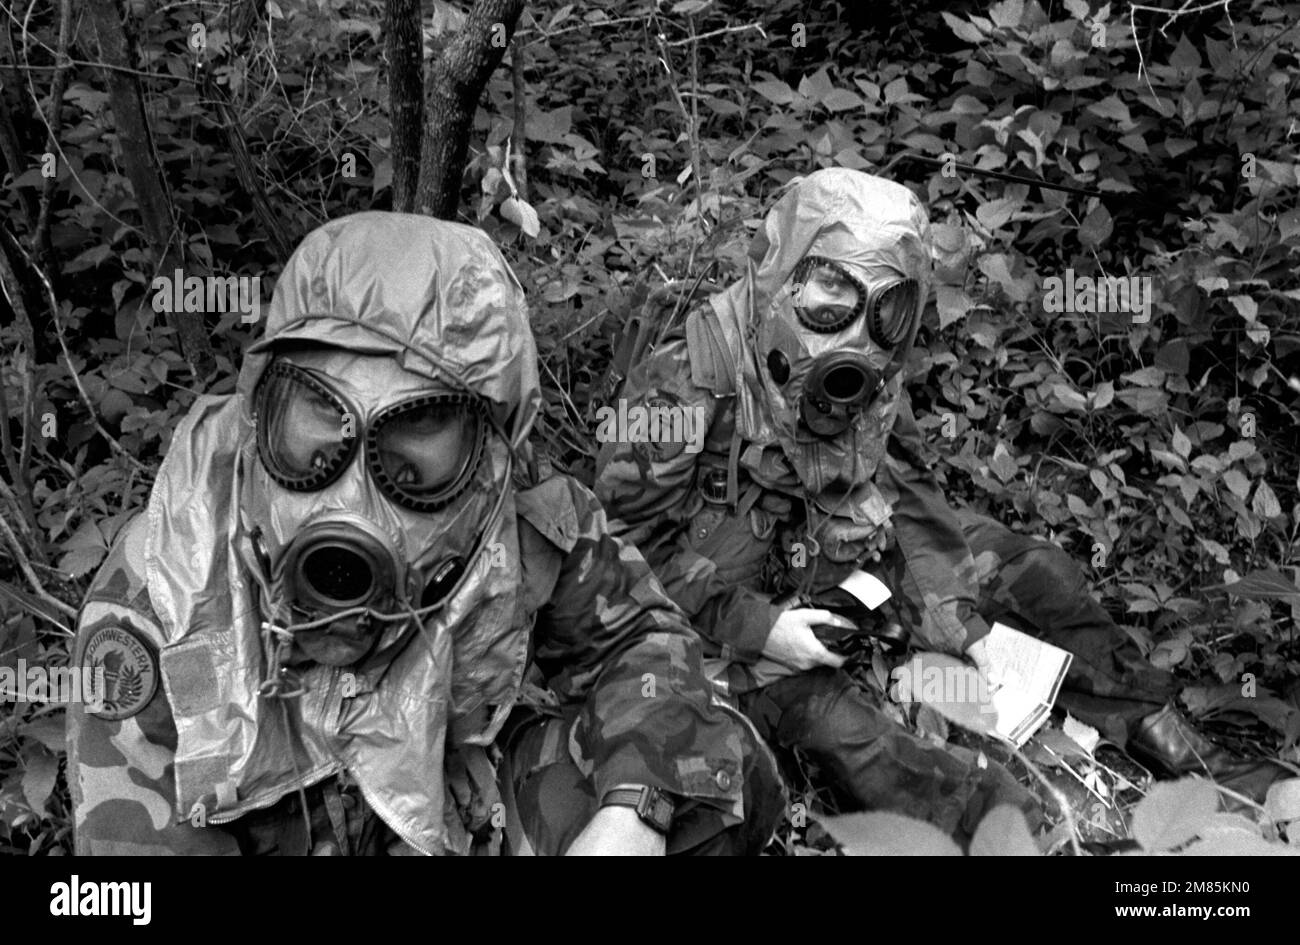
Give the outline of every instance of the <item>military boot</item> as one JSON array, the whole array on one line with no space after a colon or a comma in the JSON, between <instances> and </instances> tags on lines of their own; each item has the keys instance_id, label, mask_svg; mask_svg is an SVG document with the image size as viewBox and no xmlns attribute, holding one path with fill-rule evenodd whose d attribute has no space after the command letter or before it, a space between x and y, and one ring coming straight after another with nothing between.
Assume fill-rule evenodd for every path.
<instances>
[{"instance_id":1,"label":"military boot","mask_svg":"<svg viewBox=\"0 0 1300 945\"><path fill-rule=\"evenodd\" d=\"M1157 712L1140 720L1137 729L1128 739L1128 750L1140 760L1152 764L1159 772L1171 777L1187 774L1207 775L1220 785L1257 800L1262 800L1270 784L1286 773L1282 767L1269 761L1249 761L1236 757L1226 749L1212 742L1198 731L1172 702Z\"/></svg>"}]
</instances>

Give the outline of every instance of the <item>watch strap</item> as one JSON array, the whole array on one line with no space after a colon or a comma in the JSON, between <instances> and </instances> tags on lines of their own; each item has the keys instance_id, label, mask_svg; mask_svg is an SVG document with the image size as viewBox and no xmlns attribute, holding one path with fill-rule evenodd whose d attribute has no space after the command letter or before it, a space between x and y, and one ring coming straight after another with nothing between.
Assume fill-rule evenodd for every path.
<instances>
[{"instance_id":1,"label":"watch strap","mask_svg":"<svg viewBox=\"0 0 1300 945\"><path fill-rule=\"evenodd\" d=\"M602 796L601 807L614 806L624 806L634 808L641 820L659 832L666 834L670 829L676 806L672 798L662 790L648 786L620 787L609 790Z\"/></svg>"}]
</instances>

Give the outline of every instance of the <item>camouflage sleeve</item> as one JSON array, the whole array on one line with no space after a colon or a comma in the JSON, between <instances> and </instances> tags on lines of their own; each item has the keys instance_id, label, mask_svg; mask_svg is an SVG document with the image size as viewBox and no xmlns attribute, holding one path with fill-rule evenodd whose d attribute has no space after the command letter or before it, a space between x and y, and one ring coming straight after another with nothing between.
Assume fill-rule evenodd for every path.
<instances>
[{"instance_id":1,"label":"camouflage sleeve","mask_svg":"<svg viewBox=\"0 0 1300 945\"><path fill-rule=\"evenodd\" d=\"M974 558L955 515L921 454L922 438L911 411L910 402L904 392L884 468L887 481L899 494L892 513L893 531L908 575L919 597L920 623L914 628L925 645L944 652L958 653L989 633L989 626L975 610L979 595Z\"/></svg>"},{"instance_id":2,"label":"camouflage sleeve","mask_svg":"<svg viewBox=\"0 0 1300 945\"><path fill-rule=\"evenodd\" d=\"M690 548L685 539L688 505L694 485L699 447L719 408L712 393L693 384L686 342L680 339L662 344L650 358L632 368L621 397L629 405L666 402L689 410L699 423L697 443L688 445L631 443L601 437L594 490L610 515L612 532L635 545L652 567L670 598L684 611L696 629L719 648L724 659L750 663L758 659L780 609L764 596L719 579L714 562Z\"/></svg>"},{"instance_id":3,"label":"camouflage sleeve","mask_svg":"<svg viewBox=\"0 0 1300 945\"><path fill-rule=\"evenodd\" d=\"M561 563L551 599L537 612L535 660L553 690L565 701L584 703L573 732L577 761L599 794L621 783L653 785L678 796L704 801L722 810L733 823L743 819L743 734L716 702L703 670L699 639L670 600L637 550L610 534L603 510L590 492L570 480L577 517L577 538Z\"/></svg>"},{"instance_id":4,"label":"camouflage sleeve","mask_svg":"<svg viewBox=\"0 0 1300 945\"><path fill-rule=\"evenodd\" d=\"M164 638L132 559L142 532L142 516L128 527L97 576L79 618L72 665L86 669L103 682L95 686L95 700L68 706L68 779L73 800L75 849L78 855L237 854L235 840L222 829L198 829L185 820L177 824L172 760L177 740L175 723L158 671L158 653Z\"/></svg>"}]
</instances>

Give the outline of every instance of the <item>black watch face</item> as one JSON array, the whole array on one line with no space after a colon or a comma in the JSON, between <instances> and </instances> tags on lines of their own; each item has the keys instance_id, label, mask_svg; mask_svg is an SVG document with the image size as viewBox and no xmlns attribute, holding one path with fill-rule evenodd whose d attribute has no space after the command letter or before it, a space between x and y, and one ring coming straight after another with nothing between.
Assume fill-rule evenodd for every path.
<instances>
[{"instance_id":1,"label":"black watch face","mask_svg":"<svg viewBox=\"0 0 1300 945\"><path fill-rule=\"evenodd\" d=\"M659 792L655 792L648 814L649 818L653 824L666 833L671 824L675 810L675 806L671 799Z\"/></svg>"}]
</instances>

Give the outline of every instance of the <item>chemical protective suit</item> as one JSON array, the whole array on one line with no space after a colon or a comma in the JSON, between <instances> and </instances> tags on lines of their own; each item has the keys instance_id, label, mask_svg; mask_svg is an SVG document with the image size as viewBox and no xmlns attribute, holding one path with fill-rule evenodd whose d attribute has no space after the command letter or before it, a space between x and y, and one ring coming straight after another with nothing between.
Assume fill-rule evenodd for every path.
<instances>
[{"instance_id":1,"label":"chemical protective suit","mask_svg":"<svg viewBox=\"0 0 1300 945\"><path fill-rule=\"evenodd\" d=\"M277 284L264 335L246 354L234 395L201 397L176 430L145 510L127 525L95 580L81 614L74 659L104 673L103 701L69 711L70 772L78 853L378 854L565 851L613 790L651 789L669 805L658 813L668 852L756 852L771 835L784 804L774 766L744 720L716 702L702 668L699 640L634 548L613 537L592 494L568 477L536 478L519 459L540 401L534 347L521 288L495 246L475 228L418 216L372 212L332 221L304 239Z\"/></svg>"}]
</instances>

